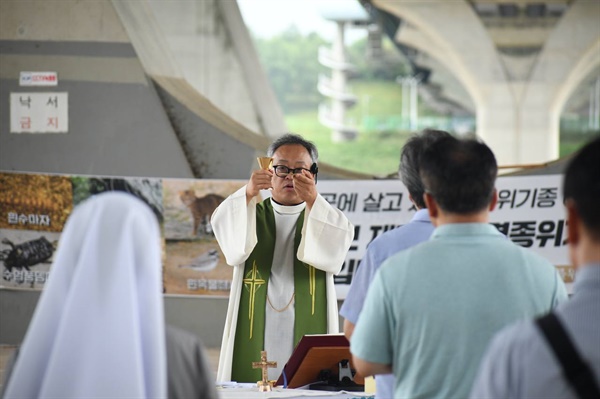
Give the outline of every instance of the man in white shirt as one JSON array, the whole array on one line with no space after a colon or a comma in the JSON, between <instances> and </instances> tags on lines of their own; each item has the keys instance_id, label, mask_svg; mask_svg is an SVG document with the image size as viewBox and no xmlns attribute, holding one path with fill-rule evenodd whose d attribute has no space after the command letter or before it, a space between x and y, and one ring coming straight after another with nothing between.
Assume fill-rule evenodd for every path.
<instances>
[{"instance_id":1,"label":"man in white shirt","mask_svg":"<svg viewBox=\"0 0 600 399\"><path fill-rule=\"evenodd\" d=\"M277 361L277 367L268 370L270 380L277 378L299 340L304 334L339 333L338 312L333 276L340 271L353 238L354 227L341 211L331 206L316 190L317 162L318 154L315 146L298 135L285 134L270 145L267 156L272 157L272 168L255 170L246 185L228 197L214 212L211 219L211 225L228 264L234 266L234 271L217 375L217 381L255 382L261 379L261 370L252 368L252 362L260 360L260 350L267 350L269 360ZM271 189L271 197L259 203L256 198L260 191Z\"/></svg>"}]
</instances>

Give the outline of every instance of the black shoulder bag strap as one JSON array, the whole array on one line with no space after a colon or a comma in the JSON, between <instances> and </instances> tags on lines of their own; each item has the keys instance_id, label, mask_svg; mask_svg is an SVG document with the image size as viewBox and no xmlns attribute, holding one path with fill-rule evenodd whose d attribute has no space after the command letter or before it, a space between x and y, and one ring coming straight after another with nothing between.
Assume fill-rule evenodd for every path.
<instances>
[{"instance_id":1,"label":"black shoulder bag strap","mask_svg":"<svg viewBox=\"0 0 600 399\"><path fill-rule=\"evenodd\" d=\"M564 375L577 394L579 398L583 399L594 398L600 398L600 390L593 374L589 367L581 357L572 342L559 319L552 311L550 313L540 318L536 319L536 324L545 337L548 343L553 350L563 369Z\"/></svg>"}]
</instances>

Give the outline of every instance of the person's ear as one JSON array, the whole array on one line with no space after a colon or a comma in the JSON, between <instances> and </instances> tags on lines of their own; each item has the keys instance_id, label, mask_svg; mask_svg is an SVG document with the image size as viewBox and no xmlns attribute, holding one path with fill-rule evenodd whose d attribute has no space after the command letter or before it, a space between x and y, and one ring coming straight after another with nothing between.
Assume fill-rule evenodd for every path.
<instances>
[{"instance_id":1,"label":"person's ear","mask_svg":"<svg viewBox=\"0 0 600 399\"><path fill-rule=\"evenodd\" d=\"M432 221L438 217L439 213L439 209L437 204L434 198L431 194L427 193L423 193L423 199L427 207L430 218Z\"/></svg>"},{"instance_id":2,"label":"person's ear","mask_svg":"<svg viewBox=\"0 0 600 399\"><path fill-rule=\"evenodd\" d=\"M580 243L583 238L581 234L582 226L582 222L574 202L574 201L568 199L565 203L567 218L568 251L572 266L576 268L579 266L580 258Z\"/></svg>"},{"instance_id":3,"label":"person's ear","mask_svg":"<svg viewBox=\"0 0 600 399\"><path fill-rule=\"evenodd\" d=\"M580 217L573 201L568 199L565 203L567 216L567 227L568 241L570 246L576 246L579 242L581 238L580 235L580 228L581 222Z\"/></svg>"},{"instance_id":4,"label":"person's ear","mask_svg":"<svg viewBox=\"0 0 600 399\"><path fill-rule=\"evenodd\" d=\"M488 209L490 212L494 210L497 204L498 199L497 190L498 189L494 189L491 201Z\"/></svg>"}]
</instances>

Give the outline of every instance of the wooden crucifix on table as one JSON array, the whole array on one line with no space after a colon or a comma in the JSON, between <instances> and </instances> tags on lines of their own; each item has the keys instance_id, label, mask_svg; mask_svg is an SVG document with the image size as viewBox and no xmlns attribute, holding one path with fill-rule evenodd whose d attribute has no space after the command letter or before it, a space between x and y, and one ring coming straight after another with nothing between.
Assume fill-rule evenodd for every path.
<instances>
[{"instance_id":1,"label":"wooden crucifix on table","mask_svg":"<svg viewBox=\"0 0 600 399\"><path fill-rule=\"evenodd\" d=\"M267 351L261 351L261 362L252 362L252 368L262 368L262 380L257 382L260 392L266 392L271 391L272 387L274 381L268 381L268 368L273 368L277 367L277 362L273 361L267 361Z\"/></svg>"}]
</instances>

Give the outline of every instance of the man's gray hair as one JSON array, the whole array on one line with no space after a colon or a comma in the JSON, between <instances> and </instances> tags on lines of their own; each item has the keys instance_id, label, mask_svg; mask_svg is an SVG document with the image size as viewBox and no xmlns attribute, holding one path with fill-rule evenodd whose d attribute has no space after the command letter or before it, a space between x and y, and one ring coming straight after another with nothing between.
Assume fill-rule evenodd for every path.
<instances>
[{"instance_id":1,"label":"man's gray hair","mask_svg":"<svg viewBox=\"0 0 600 399\"><path fill-rule=\"evenodd\" d=\"M420 175L420 166L422 154L428 146L445 137L452 137L448 132L434 129L426 129L418 133L414 134L407 140L402 149L399 170L401 179L416 204L420 208L426 208L423 196L425 190Z\"/></svg>"},{"instance_id":2,"label":"man's gray hair","mask_svg":"<svg viewBox=\"0 0 600 399\"><path fill-rule=\"evenodd\" d=\"M278 148L285 145L302 145L308 152L313 162L318 162L318 152L316 146L311 142L306 140L299 135L295 134L288 133L276 139L269 147L267 151L267 156L272 157Z\"/></svg>"}]
</instances>

